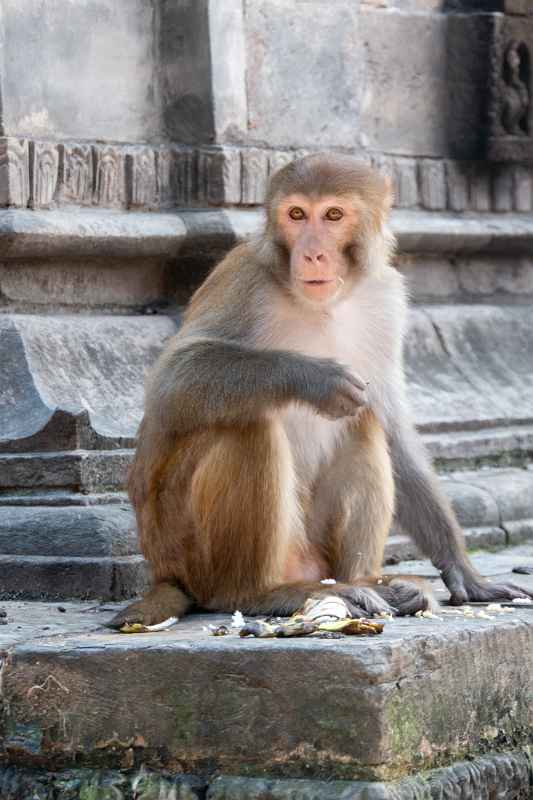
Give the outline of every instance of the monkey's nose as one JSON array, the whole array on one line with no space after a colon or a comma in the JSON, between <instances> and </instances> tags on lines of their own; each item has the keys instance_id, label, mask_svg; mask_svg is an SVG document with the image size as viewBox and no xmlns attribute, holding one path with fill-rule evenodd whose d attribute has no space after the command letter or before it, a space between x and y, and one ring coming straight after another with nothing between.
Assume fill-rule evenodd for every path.
<instances>
[{"instance_id":1,"label":"monkey's nose","mask_svg":"<svg viewBox=\"0 0 533 800\"><path fill-rule=\"evenodd\" d=\"M307 254L309 253L304 254L304 259L309 263L318 263L322 262L326 259L325 258L324 254L320 253L312 254Z\"/></svg>"}]
</instances>

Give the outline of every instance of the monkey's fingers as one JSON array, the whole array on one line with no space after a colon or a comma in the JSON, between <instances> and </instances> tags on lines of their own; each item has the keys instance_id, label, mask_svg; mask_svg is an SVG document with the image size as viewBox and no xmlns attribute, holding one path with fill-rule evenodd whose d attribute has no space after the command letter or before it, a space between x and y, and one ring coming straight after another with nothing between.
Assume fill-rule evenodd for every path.
<instances>
[{"instance_id":1,"label":"monkey's fingers","mask_svg":"<svg viewBox=\"0 0 533 800\"><path fill-rule=\"evenodd\" d=\"M346 376L349 382L357 389L361 392L365 392L369 384L369 383L353 373L349 370L346 370Z\"/></svg>"},{"instance_id":2,"label":"monkey's fingers","mask_svg":"<svg viewBox=\"0 0 533 800\"><path fill-rule=\"evenodd\" d=\"M359 410L366 405L366 397L364 392L358 389L346 379L342 379L338 384L335 391L324 402L319 408L319 412L325 416L334 419L340 419L346 417L356 416Z\"/></svg>"}]
</instances>

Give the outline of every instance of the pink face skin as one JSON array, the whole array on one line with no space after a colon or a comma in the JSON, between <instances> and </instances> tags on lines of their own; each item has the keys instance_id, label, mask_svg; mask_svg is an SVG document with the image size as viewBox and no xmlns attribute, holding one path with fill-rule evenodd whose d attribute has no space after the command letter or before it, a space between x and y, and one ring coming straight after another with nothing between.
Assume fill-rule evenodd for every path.
<instances>
[{"instance_id":1,"label":"pink face skin","mask_svg":"<svg viewBox=\"0 0 533 800\"><path fill-rule=\"evenodd\" d=\"M344 251L345 245L353 240L353 231L357 225L358 217L357 211L347 199L334 196L327 196L315 198L299 194L285 196L278 206L277 225L290 252L291 285L295 295L319 305L330 303L340 295L349 267Z\"/></svg>"}]
</instances>

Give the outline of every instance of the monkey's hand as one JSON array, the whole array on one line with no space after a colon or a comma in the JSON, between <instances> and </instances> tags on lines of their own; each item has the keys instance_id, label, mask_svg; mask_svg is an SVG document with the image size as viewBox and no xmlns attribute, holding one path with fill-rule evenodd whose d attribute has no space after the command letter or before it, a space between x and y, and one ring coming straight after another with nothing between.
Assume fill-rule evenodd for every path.
<instances>
[{"instance_id":1,"label":"monkey's hand","mask_svg":"<svg viewBox=\"0 0 533 800\"><path fill-rule=\"evenodd\" d=\"M450 603L454 605L460 605L470 602L490 602L511 601L515 599L522 599L533 598L533 593L510 583L492 583L473 570L465 571L456 566L452 566L442 571L442 578L451 594Z\"/></svg>"},{"instance_id":2,"label":"monkey's hand","mask_svg":"<svg viewBox=\"0 0 533 800\"><path fill-rule=\"evenodd\" d=\"M309 403L322 415L333 420L355 416L362 407L366 405L366 383L361 379L355 376L339 363L332 359L312 359L311 375L306 380L302 399Z\"/></svg>"}]
</instances>

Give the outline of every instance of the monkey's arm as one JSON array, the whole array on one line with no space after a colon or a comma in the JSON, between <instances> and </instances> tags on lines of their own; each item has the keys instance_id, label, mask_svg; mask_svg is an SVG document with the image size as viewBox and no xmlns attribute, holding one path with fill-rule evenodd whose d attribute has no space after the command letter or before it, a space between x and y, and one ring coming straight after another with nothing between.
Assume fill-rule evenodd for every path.
<instances>
[{"instance_id":1,"label":"monkey's arm","mask_svg":"<svg viewBox=\"0 0 533 800\"><path fill-rule=\"evenodd\" d=\"M365 383L352 375L334 360L313 358L288 351L255 349L231 340L208 338L174 340L162 355L147 385L146 414L153 420L158 420L160 431L171 431L181 435L214 425L246 425L273 409L295 400L310 404L320 413L333 418L355 415L360 407L365 404Z\"/></svg>"},{"instance_id":2,"label":"monkey's arm","mask_svg":"<svg viewBox=\"0 0 533 800\"><path fill-rule=\"evenodd\" d=\"M463 534L448 500L442 492L418 434L412 425L406 424L401 428L391 428L389 432L389 445L395 475L397 498L396 516L400 525L414 540L420 549L440 571L443 579L451 594L451 602L457 604L468 602L489 602L528 597L529 593L511 584L498 584L489 582L474 569L466 552Z\"/></svg>"}]
</instances>

